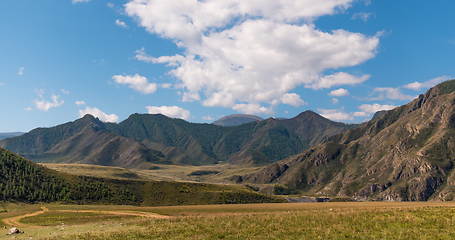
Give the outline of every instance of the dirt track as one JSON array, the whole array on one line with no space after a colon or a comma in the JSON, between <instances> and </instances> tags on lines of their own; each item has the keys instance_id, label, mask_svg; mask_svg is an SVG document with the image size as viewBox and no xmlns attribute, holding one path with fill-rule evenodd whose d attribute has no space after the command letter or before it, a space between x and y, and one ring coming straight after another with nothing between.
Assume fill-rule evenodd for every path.
<instances>
[{"instance_id":1,"label":"dirt track","mask_svg":"<svg viewBox=\"0 0 455 240\"><path fill-rule=\"evenodd\" d=\"M168 219L172 217L157 214L153 213L144 212L126 211L109 211L87 210L52 210L52 212L73 213L90 213L110 215L125 216L134 216L147 218L164 219ZM21 220L25 218L30 217L38 216L47 212L49 212L49 209L45 207L41 207L41 210L36 212L31 213L13 217L2 219L3 223L9 226L20 227L40 227L27 224L21 223Z\"/></svg>"},{"instance_id":2,"label":"dirt track","mask_svg":"<svg viewBox=\"0 0 455 240\"><path fill-rule=\"evenodd\" d=\"M24 219L24 218L37 216L45 213L49 211L46 207L41 207L41 211L39 211L32 213L27 214L13 217L9 218L2 219L2 222L7 225L17 227L28 227L29 225L21 223L20 220Z\"/></svg>"}]
</instances>

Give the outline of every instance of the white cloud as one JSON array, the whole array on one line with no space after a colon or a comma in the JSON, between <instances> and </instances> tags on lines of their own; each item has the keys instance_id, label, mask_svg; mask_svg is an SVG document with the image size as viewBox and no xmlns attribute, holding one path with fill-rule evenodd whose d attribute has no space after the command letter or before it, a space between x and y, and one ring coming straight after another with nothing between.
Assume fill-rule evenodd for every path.
<instances>
[{"instance_id":1,"label":"white cloud","mask_svg":"<svg viewBox=\"0 0 455 240\"><path fill-rule=\"evenodd\" d=\"M364 12L361 12L353 14L352 19L355 20L362 20L363 22L367 22L373 15L373 13Z\"/></svg>"},{"instance_id":2,"label":"white cloud","mask_svg":"<svg viewBox=\"0 0 455 240\"><path fill-rule=\"evenodd\" d=\"M109 1L106 5L108 6L106 7L113 8L115 7L115 4L110 2Z\"/></svg>"},{"instance_id":3,"label":"white cloud","mask_svg":"<svg viewBox=\"0 0 455 240\"><path fill-rule=\"evenodd\" d=\"M237 104L232 107L232 108L237 111L240 112L247 114L272 114L273 112L274 111L270 108L265 107L258 104Z\"/></svg>"},{"instance_id":4,"label":"white cloud","mask_svg":"<svg viewBox=\"0 0 455 240\"><path fill-rule=\"evenodd\" d=\"M120 75L116 75L112 77L116 83L126 85L131 88L135 90L144 94L149 94L154 93L157 89L158 87L156 83L149 83L147 78L138 74L134 74L136 75L124 75L126 76Z\"/></svg>"},{"instance_id":5,"label":"white cloud","mask_svg":"<svg viewBox=\"0 0 455 240\"><path fill-rule=\"evenodd\" d=\"M24 108L25 111L32 111L33 109L33 108L29 106L29 107Z\"/></svg>"},{"instance_id":6,"label":"white cloud","mask_svg":"<svg viewBox=\"0 0 455 240\"><path fill-rule=\"evenodd\" d=\"M349 95L349 91L345 89L341 88L339 89L337 89L330 92L329 95L332 96L338 97L347 96Z\"/></svg>"},{"instance_id":7,"label":"white cloud","mask_svg":"<svg viewBox=\"0 0 455 240\"><path fill-rule=\"evenodd\" d=\"M52 95L50 99L51 100L46 100L43 95L43 91L38 92L39 98L34 101L35 106L38 110L47 112L48 111L53 108L56 108L62 106L64 103L64 101L60 99L60 96L56 95Z\"/></svg>"},{"instance_id":8,"label":"white cloud","mask_svg":"<svg viewBox=\"0 0 455 240\"><path fill-rule=\"evenodd\" d=\"M25 67L20 67L18 70L17 75L19 76L23 76L25 73Z\"/></svg>"},{"instance_id":9,"label":"white cloud","mask_svg":"<svg viewBox=\"0 0 455 240\"><path fill-rule=\"evenodd\" d=\"M86 102L84 101L76 101L75 104L79 106L84 105L86 105Z\"/></svg>"},{"instance_id":10,"label":"white cloud","mask_svg":"<svg viewBox=\"0 0 455 240\"><path fill-rule=\"evenodd\" d=\"M335 86L346 85L356 85L362 83L366 81L370 78L370 75L355 76L348 73L343 72L339 72L331 75L324 76L317 81L311 84L307 85L307 86L315 89L330 88Z\"/></svg>"},{"instance_id":11,"label":"white cloud","mask_svg":"<svg viewBox=\"0 0 455 240\"><path fill-rule=\"evenodd\" d=\"M352 114L356 117L367 117L369 114L370 113L362 112L355 112Z\"/></svg>"},{"instance_id":12,"label":"white cloud","mask_svg":"<svg viewBox=\"0 0 455 240\"><path fill-rule=\"evenodd\" d=\"M78 3L84 3L92 1L90 0L72 0L72 2L73 4Z\"/></svg>"},{"instance_id":13,"label":"white cloud","mask_svg":"<svg viewBox=\"0 0 455 240\"><path fill-rule=\"evenodd\" d=\"M65 89L60 89L61 93L66 94L64 95L69 95L70 93L70 91Z\"/></svg>"},{"instance_id":14,"label":"white cloud","mask_svg":"<svg viewBox=\"0 0 455 240\"><path fill-rule=\"evenodd\" d=\"M415 98L414 96L407 95L401 92L399 88L375 88L373 91L373 97L370 98L370 100L383 100L387 99L394 100L411 100Z\"/></svg>"},{"instance_id":15,"label":"white cloud","mask_svg":"<svg viewBox=\"0 0 455 240\"><path fill-rule=\"evenodd\" d=\"M390 105L372 104L364 104L358 107L362 112L363 112L367 114L371 114L375 113L379 111L387 110L391 110L397 107L398 106Z\"/></svg>"},{"instance_id":16,"label":"white cloud","mask_svg":"<svg viewBox=\"0 0 455 240\"><path fill-rule=\"evenodd\" d=\"M292 93L287 93L282 96L281 101L284 104L290 105L296 107L298 107L304 105L305 103L298 94Z\"/></svg>"},{"instance_id":17,"label":"white cloud","mask_svg":"<svg viewBox=\"0 0 455 240\"><path fill-rule=\"evenodd\" d=\"M354 119L353 115L345 112L346 111L335 109L318 109L318 112L324 117L331 120L336 121L345 121L352 120Z\"/></svg>"},{"instance_id":18,"label":"white cloud","mask_svg":"<svg viewBox=\"0 0 455 240\"><path fill-rule=\"evenodd\" d=\"M173 118L177 118L187 120L189 120L191 115L189 111L180 107L176 106L147 106L146 108L149 114L160 114Z\"/></svg>"},{"instance_id":19,"label":"white cloud","mask_svg":"<svg viewBox=\"0 0 455 240\"><path fill-rule=\"evenodd\" d=\"M122 21L123 20L116 19L115 24L120 27L124 28L128 28L128 24L127 26L126 22Z\"/></svg>"},{"instance_id":20,"label":"white cloud","mask_svg":"<svg viewBox=\"0 0 455 240\"><path fill-rule=\"evenodd\" d=\"M163 83L159 86L162 88L167 89L172 88L172 84L170 83Z\"/></svg>"},{"instance_id":21,"label":"white cloud","mask_svg":"<svg viewBox=\"0 0 455 240\"><path fill-rule=\"evenodd\" d=\"M203 116L202 119L206 121L211 121L215 120L214 117L210 116Z\"/></svg>"},{"instance_id":22,"label":"white cloud","mask_svg":"<svg viewBox=\"0 0 455 240\"><path fill-rule=\"evenodd\" d=\"M174 41L177 45L185 50L183 55L154 57L146 55L144 50L139 50L136 56L138 60L158 64L166 64L172 68L170 74L178 80L178 84L184 93L181 97L198 96L192 100L200 101L206 106L221 106L236 109L251 110L253 106L260 106L270 112L270 107L281 101L283 96L299 86L316 89L329 88L334 86L359 84L369 79L369 75L355 76L341 71L325 77L324 72L341 68L356 66L374 57L379 43L379 37L339 30L324 32L318 29L311 21L320 16L334 14L349 7L353 0L253 0L186 1L174 0L132 0L124 6L128 15L136 18L141 26L145 27L148 31Z\"/></svg>"},{"instance_id":23,"label":"white cloud","mask_svg":"<svg viewBox=\"0 0 455 240\"><path fill-rule=\"evenodd\" d=\"M332 98L331 100L332 104L338 104L339 103L339 99L335 98Z\"/></svg>"},{"instance_id":24,"label":"white cloud","mask_svg":"<svg viewBox=\"0 0 455 240\"><path fill-rule=\"evenodd\" d=\"M113 123L118 122L119 117L115 114L107 114L99 109L94 107L86 107L85 109L79 110L79 116L82 117L88 114L89 114L99 119L104 122L111 122Z\"/></svg>"},{"instance_id":25,"label":"white cloud","mask_svg":"<svg viewBox=\"0 0 455 240\"><path fill-rule=\"evenodd\" d=\"M424 82L415 82L405 85L404 88L405 88L416 91L421 91L419 90L430 88L438 84L451 79L453 78L449 76L441 76Z\"/></svg>"}]
</instances>

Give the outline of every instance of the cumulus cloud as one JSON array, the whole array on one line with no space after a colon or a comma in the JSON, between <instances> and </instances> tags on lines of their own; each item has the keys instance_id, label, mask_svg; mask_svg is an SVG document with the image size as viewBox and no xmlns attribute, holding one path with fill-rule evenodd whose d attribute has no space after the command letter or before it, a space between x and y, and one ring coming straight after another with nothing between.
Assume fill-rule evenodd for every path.
<instances>
[{"instance_id":1,"label":"cumulus cloud","mask_svg":"<svg viewBox=\"0 0 455 240\"><path fill-rule=\"evenodd\" d=\"M363 104L358 107L359 111L349 113L339 109L318 109L319 113L323 116L331 120L336 121L350 121L356 119L354 118L363 117L367 117L379 111L387 110L391 110L397 107L397 106L392 105L370 104Z\"/></svg>"},{"instance_id":2,"label":"cumulus cloud","mask_svg":"<svg viewBox=\"0 0 455 240\"><path fill-rule=\"evenodd\" d=\"M362 112L355 112L352 114L356 117L367 117L369 114L370 113Z\"/></svg>"},{"instance_id":3,"label":"cumulus cloud","mask_svg":"<svg viewBox=\"0 0 455 240\"><path fill-rule=\"evenodd\" d=\"M72 0L72 2L73 4L78 3L84 3L92 1L90 0Z\"/></svg>"},{"instance_id":4,"label":"cumulus cloud","mask_svg":"<svg viewBox=\"0 0 455 240\"><path fill-rule=\"evenodd\" d=\"M328 119L335 121L347 121L352 120L354 119L353 115L342 110L336 109L319 109L318 111L321 115L322 116Z\"/></svg>"},{"instance_id":5,"label":"cumulus cloud","mask_svg":"<svg viewBox=\"0 0 455 240\"><path fill-rule=\"evenodd\" d=\"M421 91L419 90L430 88L438 84L451 79L451 77L449 76L439 76L441 77L437 77L424 82L416 82L410 83L404 86L404 88L405 88L416 91Z\"/></svg>"},{"instance_id":6,"label":"cumulus cloud","mask_svg":"<svg viewBox=\"0 0 455 240\"><path fill-rule=\"evenodd\" d=\"M356 85L362 83L366 81L370 78L370 75L355 76L348 73L343 72L339 72L331 75L324 76L317 81L311 84L307 84L307 87L314 88L314 89L329 88L336 86L345 85Z\"/></svg>"},{"instance_id":7,"label":"cumulus cloud","mask_svg":"<svg viewBox=\"0 0 455 240\"><path fill-rule=\"evenodd\" d=\"M82 117L88 114L89 114L99 119L104 122L111 122L113 123L118 122L119 117L115 114L108 114L97 108L93 107L86 107L85 109L79 110L79 116Z\"/></svg>"},{"instance_id":8,"label":"cumulus cloud","mask_svg":"<svg viewBox=\"0 0 455 240\"><path fill-rule=\"evenodd\" d=\"M273 112L273 110L269 107L262 106L258 104L237 104L232 107L232 108L237 111L240 112L247 114L272 114Z\"/></svg>"},{"instance_id":9,"label":"cumulus cloud","mask_svg":"<svg viewBox=\"0 0 455 240\"><path fill-rule=\"evenodd\" d=\"M349 91L345 89L342 88L334 90L329 93L330 96L340 97L349 95Z\"/></svg>"},{"instance_id":10,"label":"cumulus cloud","mask_svg":"<svg viewBox=\"0 0 455 240\"><path fill-rule=\"evenodd\" d=\"M177 118L187 120L189 120L191 115L189 111L180 107L176 106L147 106L146 108L149 114L160 114L173 118Z\"/></svg>"},{"instance_id":11,"label":"cumulus cloud","mask_svg":"<svg viewBox=\"0 0 455 240\"><path fill-rule=\"evenodd\" d=\"M370 100L383 100L387 99L394 100L411 100L416 97L408 95L407 95L401 92L399 88L375 88L373 91L373 97L370 98Z\"/></svg>"},{"instance_id":12,"label":"cumulus cloud","mask_svg":"<svg viewBox=\"0 0 455 240\"><path fill-rule=\"evenodd\" d=\"M38 94L39 97L34 102L36 109L47 112L48 111L53 108L56 108L62 106L64 103L64 101L60 99L60 96L56 95L52 95L50 99L48 100L46 100L42 91Z\"/></svg>"},{"instance_id":13,"label":"cumulus cloud","mask_svg":"<svg viewBox=\"0 0 455 240\"><path fill-rule=\"evenodd\" d=\"M160 87L165 89L169 89L172 88L172 84L170 83L164 83L160 84Z\"/></svg>"},{"instance_id":14,"label":"cumulus cloud","mask_svg":"<svg viewBox=\"0 0 455 240\"><path fill-rule=\"evenodd\" d=\"M18 70L17 75L19 76L23 76L25 73L25 67L20 67Z\"/></svg>"},{"instance_id":15,"label":"cumulus cloud","mask_svg":"<svg viewBox=\"0 0 455 240\"><path fill-rule=\"evenodd\" d=\"M144 94L149 94L154 93L157 89L158 87L156 83L150 83L147 78L138 74L134 74L136 75L116 75L112 77L115 82L119 84L126 85L131 88L135 90Z\"/></svg>"},{"instance_id":16,"label":"cumulus cloud","mask_svg":"<svg viewBox=\"0 0 455 240\"><path fill-rule=\"evenodd\" d=\"M281 101L284 104L290 105L296 107L298 107L304 105L305 103L298 94L294 93L287 93L282 96Z\"/></svg>"},{"instance_id":17,"label":"cumulus cloud","mask_svg":"<svg viewBox=\"0 0 455 240\"><path fill-rule=\"evenodd\" d=\"M355 20L360 20L364 22L367 22L373 15L372 13L364 12L361 12L353 14L352 19Z\"/></svg>"},{"instance_id":18,"label":"cumulus cloud","mask_svg":"<svg viewBox=\"0 0 455 240\"><path fill-rule=\"evenodd\" d=\"M84 101L76 101L75 104L79 106L86 105L86 102Z\"/></svg>"},{"instance_id":19,"label":"cumulus cloud","mask_svg":"<svg viewBox=\"0 0 455 240\"><path fill-rule=\"evenodd\" d=\"M375 112L386 110L391 110L397 107L398 106L390 105L372 104L364 104L358 107L363 113L370 114L377 113ZM360 112L359 114L361 114Z\"/></svg>"},{"instance_id":20,"label":"cumulus cloud","mask_svg":"<svg viewBox=\"0 0 455 240\"><path fill-rule=\"evenodd\" d=\"M123 20L116 19L115 24L120 27L125 28L126 28L129 26L125 23L127 22L121 21Z\"/></svg>"},{"instance_id":21,"label":"cumulus cloud","mask_svg":"<svg viewBox=\"0 0 455 240\"><path fill-rule=\"evenodd\" d=\"M185 50L182 55L154 57L146 54L144 50L139 50L136 54L136 59L156 64L165 64L171 67L170 75L176 78L186 100L200 101L206 106L220 106L251 111L254 106L262 110L267 111L299 85L316 89L329 88L334 86L359 84L369 79L369 75L356 76L343 72L336 72L327 76L323 74L327 71L356 66L374 57L379 43L379 37L339 30L328 32L321 31L311 22L319 16L334 14L349 7L353 0L273 0L251 1L240 0L200 1L158 0L131 0L125 6L125 10L128 15L136 18L140 25L152 33L174 41L177 45Z\"/></svg>"},{"instance_id":22,"label":"cumulus cloud","mask_svg":"<svg viewBox=\"0 0 455 240\"><path fill-rule=\"evenodd\" d=\"M215 119L215 118L209 115L205 116L204 116L201 118L205 121L214 121Z\"/></svg>"}]
</instances>

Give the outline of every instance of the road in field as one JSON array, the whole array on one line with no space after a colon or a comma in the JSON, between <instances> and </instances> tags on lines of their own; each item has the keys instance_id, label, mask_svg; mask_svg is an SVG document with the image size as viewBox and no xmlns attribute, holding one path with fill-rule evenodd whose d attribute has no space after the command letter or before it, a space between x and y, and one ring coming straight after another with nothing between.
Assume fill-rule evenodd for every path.
<instances>
[{"instance_id":1,"label":"road in field","mask_svg":"<svg viewBox=\"0 0 455 240\"><path fill-rule=\"evenodd\" d=\"M126 211L110 211L88 210L52 210L52 212L71 213L89 213L109 215L124 216L132 216L148 218L161 219L168 219L173 217L148 212ZM2 219L3 223L9 226L16 227L22 227L20 228L26 227L30 228L31 227L42 227L40 226L36 226L22 223L21 220L25 218L37 216L41 215L49 211L49 209L45 207L41 207L41 210L39 211L14 217Z\"/></svg>"}]
</instances>

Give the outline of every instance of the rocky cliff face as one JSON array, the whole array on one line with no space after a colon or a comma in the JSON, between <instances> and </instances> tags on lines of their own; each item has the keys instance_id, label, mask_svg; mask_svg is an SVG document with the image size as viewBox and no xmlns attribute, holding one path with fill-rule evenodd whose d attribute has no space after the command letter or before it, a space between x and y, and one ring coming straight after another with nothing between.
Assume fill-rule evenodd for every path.
<instances>
[{"instance_id":1,"label":"rocky cliff face","mask_svg":"<svg viewBox=\"0 0 455 240\"><path fill-rule=\"evenodd\" d=\"M324 143L311 148L298 155L289 158L269 166L254 174L242 177L244 181L258 183L279 183L311 193L325 195L353 197L359 199L368 199L398 201L418 201L432 199L453 200L455 196L455 174L453 170L455 161L455 80L438 85L408 104L390 111L380 114L370 121L336 136L332 137Z\"/></svg>"}]
</instances>

